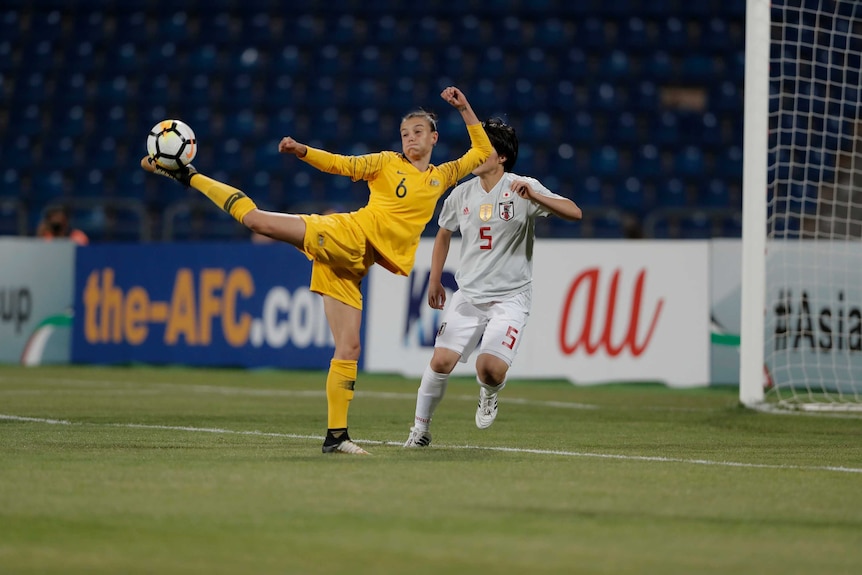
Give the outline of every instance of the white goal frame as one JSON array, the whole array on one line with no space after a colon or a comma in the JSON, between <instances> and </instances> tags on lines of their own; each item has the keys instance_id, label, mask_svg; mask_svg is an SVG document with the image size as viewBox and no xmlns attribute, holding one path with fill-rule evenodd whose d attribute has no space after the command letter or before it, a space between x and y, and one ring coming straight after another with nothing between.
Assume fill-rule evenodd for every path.
<instances>
[{"instance_id":1,"label":"white goal frame","mask_svg":"<svg viewBox=\"0 0 862 575\"><path fill-rule=\"evenodd\" d=\"M772 242L768 236L768 207L770 124L770 58L773 33L772 24L772 8L770 0L748 0L746 8L745 58L743 197L740 346L739 400L744 406L761 410L787 409L814 412L862 412L862 394L855 386L847 398L838 392L839 401L829 400L830 392L822 388L822 379L816 392L828 397L826 401L806 401L804 392L786 402L779 393L777 402L768 400L773 394L764 390L772 383L767 366L767 280L768 251L772 245L773 254L782 252L781 241ZM803 247L817 245L810 240L818 237L816 233L799 244ZM809 382L792 380L791 388L807 386ZM830 385L846 385L834 373ZM835 243L827 243L836 236L827 236L824 246L831 248ZM858 248L862 253L862 241Z\"/></svg>"},{"instance_id":2,"label":"white goal frame","mask_svg":"<svg viewBox=\"0 0 862 575\"><path fill-rule=\"evenodd\" d=\"M764 402L764 370L765 290L767 195L769 65L771 26L770 0L748 0L746 5L744 95L742 257L741 284L740 361L739 397L742 405L754 407Z\"/></svg>"}]
</instances>

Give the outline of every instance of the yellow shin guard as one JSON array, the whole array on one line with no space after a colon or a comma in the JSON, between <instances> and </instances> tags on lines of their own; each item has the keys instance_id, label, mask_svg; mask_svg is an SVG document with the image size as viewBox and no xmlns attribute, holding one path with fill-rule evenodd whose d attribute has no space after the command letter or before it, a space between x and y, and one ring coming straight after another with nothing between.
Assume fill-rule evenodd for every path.
<instances>
[{"instance_id":1,"label":"yellow shin guard","mask_svg":"<svg viewBox=\"0 0 862 575\"><path fill-rule=\"evenodd\" d=\"M347 417L349 405L354 395L354 386L357 374L357 361L332 359L326 382L326 391L328 410L328 429L347 428Z\"/></svg>"},{"instance_id":2,"label":"yellow shin guard","mask_svg":"<svg viewBox=\"0 0 862 575\"><path fill-rule=\"evenodd\" d=\"M246 215L257 207L253 201L249 198L240 190L199 173L193 176L191 180L191 186L201 192L215 204L241 223Z\"/></svg>"}]
</instances>

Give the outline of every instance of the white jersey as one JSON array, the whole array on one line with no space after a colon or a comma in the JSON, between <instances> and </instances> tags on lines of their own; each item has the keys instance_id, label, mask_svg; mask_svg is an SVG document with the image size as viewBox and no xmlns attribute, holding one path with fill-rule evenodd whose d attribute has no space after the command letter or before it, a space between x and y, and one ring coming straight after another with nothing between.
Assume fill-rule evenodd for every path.
<instances>
[{"instance_id":1,"label":"white jersey","mask_svg":"<svg viewBox=\"0 0 862 575\"><path fill-rule=\"evenodd\" d=\"M563 198L550 191L535 179L506 172L491 192L484 192L478 176L455 187L445 201L438 220L439 226L453 232L460 230L462 236L460 262L456 277L460 292L472 303L479 304L498 300L530 289L532 278L532 258L535 224L534 217L550 215L545 209L511 190L512 180L526 180L537 193L554 198Z\"/></svg>"}]
</instances>

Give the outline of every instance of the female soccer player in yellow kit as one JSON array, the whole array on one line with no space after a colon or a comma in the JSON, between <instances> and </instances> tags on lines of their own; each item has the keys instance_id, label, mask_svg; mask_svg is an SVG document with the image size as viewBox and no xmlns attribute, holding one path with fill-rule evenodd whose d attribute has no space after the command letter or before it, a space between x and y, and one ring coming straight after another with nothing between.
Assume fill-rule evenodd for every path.
<instances>
[{"instance_id":1,"label":"female soccer player in yellow kit","mask_svg":"<svg viewBox=\"0 0 862 575\"><path fill-rule=\"evenodd\" d=\"M199 191L252 231L296 246L313 261L310 290L323 295L325 313L336 344L326 382L328 428L322 449L324 453L368 454L350 439L347 430L347 411L353 397L359 356L362 301L360 283L372 264L377 263L394 273L407 276L412 269L421 233L432 216L438 199L450 188L484 162L493 150L488 137L463 93L454 86L442 90L441 97L460 112L470 134L471 148L461 158L436 166L430 164L432 150L438 139L435 115L422 110L408 113L401 122L402 153L386 151L359 156L342 156L306 146L290 137L282 138L278 151L295 155L321 171L367 181L370 192L368 204L355 212L324 215L299 215L262 211L241 191L197 172L192 166L173 171L165 170L146 157L140 162L144 169L176 180Z\"/></svg>"}]
</instances>

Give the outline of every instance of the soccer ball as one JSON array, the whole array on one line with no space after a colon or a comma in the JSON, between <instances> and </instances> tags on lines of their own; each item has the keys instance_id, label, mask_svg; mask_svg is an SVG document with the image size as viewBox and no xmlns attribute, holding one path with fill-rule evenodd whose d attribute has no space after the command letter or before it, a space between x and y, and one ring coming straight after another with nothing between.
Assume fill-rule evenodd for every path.
<instances>
[{"instance_id":1,"label":"soccer ball","mask_svg":"<svg viewBox=\"0 0 862 575\"><path fill-rule=\"evenodd\" d=\"M190 163L194 159L197 150L195 134L191 128L182 121L169 119L160 122L153 127L147 138L147 148L148 154L160 166L169 170L175 170Z\"/></svg>"}]
</instances>

